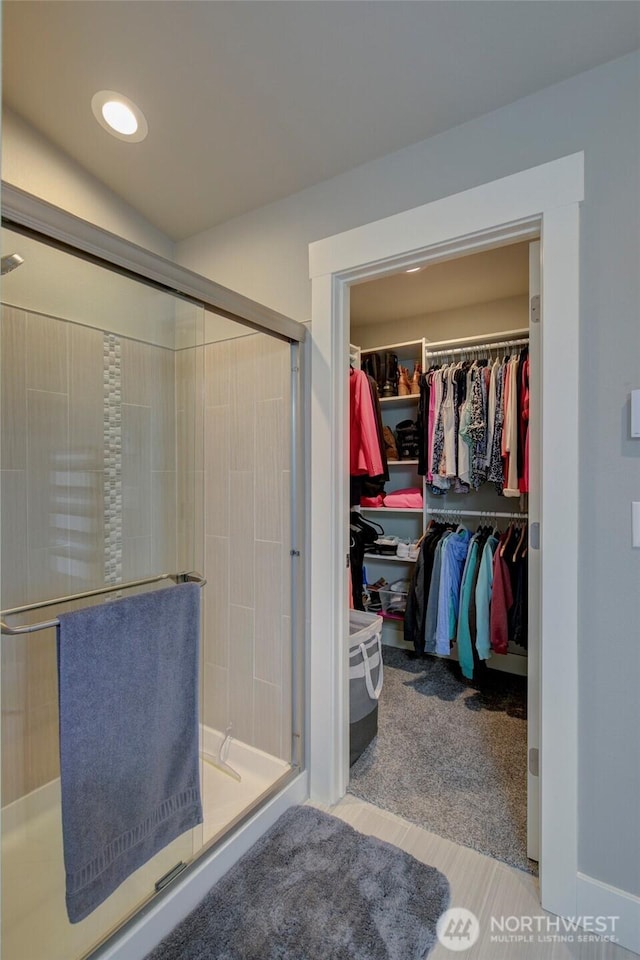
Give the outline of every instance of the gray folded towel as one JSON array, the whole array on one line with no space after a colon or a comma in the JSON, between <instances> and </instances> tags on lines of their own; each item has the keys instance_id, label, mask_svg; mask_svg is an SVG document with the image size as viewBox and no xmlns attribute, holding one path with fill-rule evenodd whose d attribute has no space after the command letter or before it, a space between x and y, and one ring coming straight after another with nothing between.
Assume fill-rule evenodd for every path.
<instances>
[{"instance_id":1,"label":"gray folded towel","mask_svg":"<svg viewBox=\"0 0 640 960\"><path fill-rule=\"evenodd\" d=\"M200 588L195 584L182 584L60 615L58 638L62 812L67 911L71 923L84 919L134 871L177 836L202 822L198 756L198 678L200 615Z\"/></svg>"}]
</instances>

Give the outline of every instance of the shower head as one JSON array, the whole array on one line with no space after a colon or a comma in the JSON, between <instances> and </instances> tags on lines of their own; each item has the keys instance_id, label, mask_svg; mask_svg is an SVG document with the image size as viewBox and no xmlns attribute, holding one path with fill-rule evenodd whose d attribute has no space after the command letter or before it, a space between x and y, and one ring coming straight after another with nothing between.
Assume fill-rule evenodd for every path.
<instances>
[{"instance_id":1,"label":"shower head","mask_svg":"<svg viewBox=\"0 0 640 960\"><path fill-rule=\"evenodd\" d=\"M1 257L1 275L4 276L24 263L24 258L16 253L15 253Z\"/></svg>"}]
</instances>

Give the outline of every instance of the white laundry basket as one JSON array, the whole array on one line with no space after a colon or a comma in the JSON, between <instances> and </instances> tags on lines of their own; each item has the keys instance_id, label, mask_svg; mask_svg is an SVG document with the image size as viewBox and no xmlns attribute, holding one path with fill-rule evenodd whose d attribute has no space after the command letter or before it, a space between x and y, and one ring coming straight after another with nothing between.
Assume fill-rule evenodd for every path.
<instances>
[{"instance_id":1,"label":"white laundry basket","mask_svg":"<svg viewBox=\"0 0 640 960\"><path fill-rule=\"evenodd\" d=\"M378 615L351 609L349 615L349 682L350 704L350 765L356 761L366 747L377 734L378 702L382 689L383 677L382 645L381 640L383 619Z\"/></svg>"}]
</instances>

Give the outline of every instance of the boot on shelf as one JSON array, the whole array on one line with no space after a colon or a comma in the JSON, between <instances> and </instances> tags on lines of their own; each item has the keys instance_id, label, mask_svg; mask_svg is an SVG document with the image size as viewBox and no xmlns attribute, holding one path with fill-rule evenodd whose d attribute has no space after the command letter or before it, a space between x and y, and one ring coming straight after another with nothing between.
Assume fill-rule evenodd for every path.
<instances>
[{"instance_id":1,"label":"boot on shelf","mask_svg":"<svg viewBox=\"0 0 640 960\"><path fill-rule=\"evenodd\" d=\"M398 389L399 369L398 358L395 353L385 353L385 380L382 392L382 396L386 398L392 397L398 395Z\"/></svg>"},{"instance_id":2,"label":"boot on shelf","mask_svg":"<svg viewBox=\"0 0 640 960\"><path fill-rule=\"evenodd\" d=\"M385 445L386 461L395 461L399 460L399 456L395 438L391 430L387 425L383 429L383 437Z\"/></svg>"},{"instance_id":3,"label":"boot on shelf","mask_svg":"<svg viewBox=\"0 0 640 960\"><path fill-rule=\"evenodd\" d=\"M412 386L409 371L406 367L400 366L399 369L398 396L409 396L412 392Z\"/></svg>"}]
</instances>

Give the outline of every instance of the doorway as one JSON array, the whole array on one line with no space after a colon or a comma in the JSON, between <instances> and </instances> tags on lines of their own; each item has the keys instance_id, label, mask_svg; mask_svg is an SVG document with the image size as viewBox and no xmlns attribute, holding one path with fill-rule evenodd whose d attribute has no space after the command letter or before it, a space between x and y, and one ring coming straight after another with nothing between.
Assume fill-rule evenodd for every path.
<instances>
[{"instance_id":1,"label":"doorway","mask_svg":"<svg viewBox=\"0 0 640 960\"><path fill-rule=\"evenodd\" d=\"M350 477L350 570L354 609L366 611L381 634L384 683L367 702L376 716L363 736L355 725L363 708L351 670L349 792L432 832L535 874L539 852L539 778L526 761L539 749L537 591L535 577L529 598L527 524L530 498L534 517L538 515L538 459L528 457L530 434L538 436L539 391L530 399L529 380L536 382L539 345L537 315L530 307L539 293L539 240L517 242L352 285L350 301L350 387L366 383L384 430L378 444L385 469L382 478ZM446 615L437 598L445 565L450 575L445 586L456 609ZM434 429L445 422L439 472L434 465ZM509 460L501 458L502 436L515 440ZM507 403L502 383L510 372L515 386ZM505 409L518 430L502 430ZM508 587L510 609L497 610ZM363 618L357 614L350 616L350 634ZM357 658L350 640L350 667Z\"/></svg>"},{"instance_id":2,"label":"doorway","mask_svg":"<svg viewBox=\"0 0 640 960\"><path fill-rule=\"evenodd\" d=\"M564 916L575 911L577 883L576 817L577 794L577 502L570 495L577 479L578 374L577 370L579 203L583 196L583 156L579 153L310 245L313 298L312 417L314 424L312 451L311 663L311 792L317 799L334 803L346 790L348 770L348 695L345 644L347 613L344 563L347 552L343 525L349 503L345 465L347 443L345 370L348 364L348 325L350 286L355 282L513 242L541 237L543 270L541 292L542 340L541 359L541 498L545 517L529 517L531 545L537 550L540 575L541 697L541 900L544 908ZM560 449L567 468L562 485L554 484L554 466Z\"/></svg>"}]
</instances>

